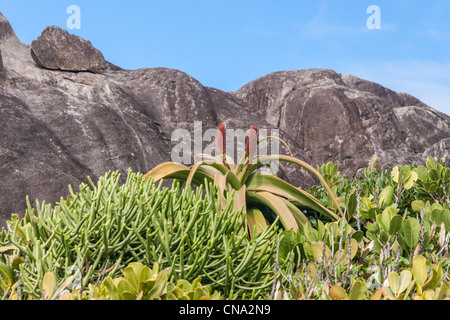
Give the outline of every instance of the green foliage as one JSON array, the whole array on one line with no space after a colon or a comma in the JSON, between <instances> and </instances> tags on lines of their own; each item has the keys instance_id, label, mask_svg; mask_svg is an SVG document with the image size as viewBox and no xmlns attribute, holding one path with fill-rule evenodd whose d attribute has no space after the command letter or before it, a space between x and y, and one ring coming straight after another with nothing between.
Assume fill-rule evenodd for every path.
<instances>
[{"instance_id":1,"label":"green foliage","mask_svg":"<svg viewBox=\"0 0 450 320\"><path fill-rule=\"evenodd\" d=\"M296 299L349 299L353 288L352 298L365 299L419 299L442 298L447 297L447 283L450 279L448 272L450 263L448 252L450 236L448 226L450 218L448 188L450 181L447 169L442 162L428 158L427 167L407 166L395 167L390 171L380 171L374 167L370 170L366 169L361 177L356 179L349 179L340 175L332 164L323 165L320 170L332 187L342 210L346 213L347 221L333 222L319 220L311 226L292 234L283 231L280 243L279 258L281 263L290 258L294 267L288 281L280 282L277 296ZM428 290L426 295L420 284L410 288L410 274L418 273L418 262L421 258L427 262L427 269L421 268L422 274L429 275ZM314 187L309 190L326 206L330 206L327 195L321 187ZM339 250L348 254L344 255L346 263L337 263L336 256ZM430 181L434 181L434 185L442 185L442 188L430 188ZM349 238L355 243L350 247ZM425 189L424 180L429 183ZM355 251L348 249L354 245ZM416 267L411 269L414 260Z\"/></svg>"},{"instance_id":2,"label":"green foliage","mask_svg":"<svg viewBox=\"0 0 450 320\"><path fill-rule=\"evenodd\" d=\"M135 261L150 265L156 262L163 268L169 268L168 279L175 281L182 279L193 281L201 275L207 284L219 290L229 298L248 296L256 298L269 290L273 276L271 269L275 251L276 224L266 228L253 239L248 239L243 211L233 209L233 196L228 197L225 206L218 194L219 190L208 183L194 190L181 187L176 181L170 189L155 185L152 180L144 182L141 175L129 171L126 183L119 187L120 175L116 172L107 174L95 184L91 181L90 186L82 184L78 193L71 192L70 196L60 201L55 207L37 203L35 208L29 207L23 220L15 216L8 222L11 231L2 230L0 246L8 246L9 250L0 255L2 263L10 266L14 258L20 257L22 261L17 268L22 283L20 289L21 298L40 298L42 293L41 283L46 272L52 272L57 280L57 288L72 275L83 280L77 285L81 291L104 276L113 278L119 275L121 267ZM2 275L2 285L9 287L14 280L9 269L1 265L7 276Z\"/></svg>"},{"instance_id":3,"label":"green foliage","mask_svg":"<svg viewBox=\"0 0 450 320\"><path fill-rule=\"evenodd\" d=\"M158 264L155 262L153 269L151 269L138 262L133 262L123 270L123 277L113 279L110 277L105 278L98 290L94 288L93 298L97 299L101 297L106 299L117 300L154 300L160 298L166 286L168 275L168 270L164 270L159 273Z\"/></svg>"},{"instance_id":4,"label":"green foliage","mask_svg":"<svg viewBox=\"0 0 450 320\"><path fill-rule=\"evenodd\" d=\"M302 209L311 209L321 215L333 220L339 220L342 215L341 209L337 202L333 192L326 181L334 183L334 178L338 167L331 164L321 168L326 178L318 171L303 161L290 156L278 155L256 155L255 151L258 143L274 137L268 137L258 141L258 130L254 125L250 130L247 145L247 150L240 161L235 164L230 157L227 157L225 149L225 127L222 123L219 127L216 139L218 156L214 157L207 155L196 155L207 159L198 162L191 167L171 162L164 163L153 169L145 175L144 179L152 178L156 181L169 178L181 180L189 186L193 184L202 186L206 181L211 182L220 189L223 202L226 202L226 192L233 190L234 208L238 210L242 209L246 216L246 221L251 238L257 236L257 232L263 230L268 224L268 217L264 217L261 207L269 210L277 216L285 229L292 229L296 230L310 224ZM311 194L280 179L274 174L267 174L257 170L265 167L272 169L273 161L293 163L310 172L318 178L329 198L329 206L325 207Z\"/></svg>"},{"instance_id":5,"label":"green foliage","mask_svg":"<svg viewBox=\"0 0 450 320\"><path fill-rule=\"evenodd\" d=\"M129 264L126 268L122 270L123 276L115 278L106 277L99 286L90 283L88 290L81 292L77 289L70 291L66 289L67 285L63 284L61 287L57 288L55 275L51 272L47 272L44 276L42 284L43 291L42 300L217 300L221 299L220 293L216 291L212 294L212 287L201 285L201 278L197 278L191 283L185 280L180 280L175 284L168 281L168 269L159 271L159 267L157 263L154 264L152 269L138 262L134 262Z\"/></svg>"},{"instance_id":6,"label":"green foliage","mask_svg":"<svg viewBox=\"0 0 450 320\"><path fill-rule=\"evenodd\" d=\"M81 185L77 194L73 192L54 206L36 203L35 208L29 204L23 220L14 215L0 234L0 294L3 299L115 299L193 300L204 299L270 299L401 300L438 300L450 298L449 254L450 230L450 170L439 160L428 158L426 166L406 165L382 171L376 161L357 178L351 179L340 174L336 165L329 163L317 168L326 183L309 190L314 203L332 212L342 212L342 218L334 219L299 203L299 190L272 175L252 172L240 189L229 168L213 167L223 173L208 177L208 166L204 164L168 175L175 180L170 189L130 171L125 183L119 187L119 173L108 173L95 184ZM281 208L303 222L299 228L281 228L279 223L285 216L276 215L272 223L266 222L267 212L276 212ZM181 182L190 181L198 186L194 191L188 182L183 189ZM159 173L164 175L171 165Z\"/></svg>"},{"instance_id":7,"label":"green foliage","mask_svg":"<svg viewBox=\"0 0 450 320\"><path fill-rule=\"evenodd\" d=\"M222 299L220 293L216 291L213 294L210 286L202 286L200 282L202 278L197 278L191 283L185 280L178 280L177 284L168 283L167 291L164 297L165 300L218 300Z\"/></svg>"}]
</instances>

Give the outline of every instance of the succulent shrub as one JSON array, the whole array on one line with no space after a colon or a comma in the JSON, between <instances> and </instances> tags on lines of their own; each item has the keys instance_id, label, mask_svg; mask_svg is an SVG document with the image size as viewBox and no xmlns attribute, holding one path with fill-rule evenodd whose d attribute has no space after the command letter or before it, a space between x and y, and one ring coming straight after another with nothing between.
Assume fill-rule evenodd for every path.
<instances>
[{"instance_id":1,"label":"succulent shrub","mask_svg":"<svg viewBox=\"0 0 450 320\"><path fill-rule=\"evenodd\" d=\"M169 268L169 281L183 280L191 281L201 276L207 284L220 291L228 298L239 297L255 298L264 295L270 286L273 278L272 264L276 247L274 237L278 228L275 223L252 239L248 239L244 213L233 209L233 196L228 196L225 205L219 195L219 190L211 184L205 184L194 190L181 187L176 181L171 188L163 188L161 182L157 185L151 180L143 180L142 175L129 171L126 182L119 186L120 173L111 171L94 184L90 179L90 185L82 184L78 193L73 192L54 206L37 202L34 208L29 202L24 219L15 216L8 222L9 230L3 229L0 235L0 261L7 277L2 277L2 286L9 286L20 278L20 298L39 299L42 293L41 283L46 272L52 272L57 280L57 288L72 275L79 283L69 284L81 290L87 289L88 285L106 277L117 277L123 267L133 262L140 262L146 265L151 265L156 262L163 268ZM17 277L13 277L10 269L14 259L21 259L17 267Z\"/></svg>"}]
</instances>

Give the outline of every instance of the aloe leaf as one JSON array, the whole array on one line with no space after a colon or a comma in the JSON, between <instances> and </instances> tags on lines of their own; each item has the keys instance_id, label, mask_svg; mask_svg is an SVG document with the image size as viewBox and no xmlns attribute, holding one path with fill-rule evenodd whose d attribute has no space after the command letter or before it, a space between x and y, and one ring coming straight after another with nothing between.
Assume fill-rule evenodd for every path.
<instances>
[{"instance_id":1,"label":"aloe leaf","mask_svg":"<svg viewBox=\"0 0 450 320\"><path fill-rule=\"evenodd\" d=\"M283 161L293 163L299 165L313 174L319 179L322 185L325 189L338 209L342 217L344 216L343 213L335 196L323 177L318 171L311 166L305 162L299 159L290 156L280 155L271 155L269 156L260 156L259 159L260 162Z\"/></svg>"},{"instance_id":2,"label":"aloe leaf","mask_svg":"<svg viewBox=\"0 0 450 320\"><path fill-rule=\"evenodd\" d=\"M277 177L272 175L263 174L262 172L256 172L247 180L247 189L254 191L264 191L298 201L302 204L334 220L339 220L339 217L333 212L321 205L319 201L307 192L299 188L297 188Z\"/></svg>"},{"instance_id":3,"label":"aloe leaf","mask_svg":"<svg viewBox=\"0 0 450 320\"><path fill-rule=\"evenodd\" d=\"M160 165L156 167L142 177L145 182L151 177L155 183L156 182L162 179L178 179L183 181L187 180L192 169L188 167L181 164L171 162L167 162ZM205 179L206 179L212 183L213 179L210 175L200 171L197 171L194 177L192 178L192 182L196 185L203 184Z\"/></svg>"},{"instance_id":4,"label":"aloe leaf","mask_svg":"<svg viewBox=\"0 0 450 320\"><path fill-rule=\"evenodd\" d=\"M288 207L281 199L281 198L268 192L262 191L258 192L248 192L247 197L250 201L257 203L263 204L271 209L279 216L281 221L286 230L292 229L296 232L299 228L295 218L292 214Z\"/></svg>"},{"instance_id":5,"label":"aloe leaf","mask_svg":"<svg viewBox=\"0 0 450 320\"><path fill-rule=\"evenodd\" d=\"M299 225L303 227L311 225L308 219L301 210L290 201L286 200L282 198L282 199L290 210L296 220Z\"/></svg>"},{"instance_id":6,"label":"aloe leaf","mask_svg":"<svg viewBox=\"0 0 450 320\"><path fill-rule=\"evenodd\" d=\"M190 168L190 172L186 181L187 184L190 184L194 178L196 173L198 173L200 169L202 169L206 167L211 167L213 168L222 174L226 176L226 182L230 184L231 185L233 189L238 190L242 187L241 183L237 176L225 166L223 164L217 163L212 163L202 162L196 164L192 167Z\"/></svg>"},{"instance_id":7,"label":"aloe leaf","mask_svg":"<svg viewBox=\"0 0 450 320\"><path fill-rule=\"evenodd\" d=\"M267 226L267 223L265 218L261 211L258 209L254 208L247 210L247 222L250 232L251 239L255 239L259 233L260 234Z\"/></svg>"}]
</instances>

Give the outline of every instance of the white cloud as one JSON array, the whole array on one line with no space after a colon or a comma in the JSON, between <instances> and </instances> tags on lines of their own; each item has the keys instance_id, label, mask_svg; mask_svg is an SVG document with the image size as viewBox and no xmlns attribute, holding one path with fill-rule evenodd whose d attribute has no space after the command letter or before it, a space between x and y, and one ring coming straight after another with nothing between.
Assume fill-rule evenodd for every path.
<instances>
[{"instance_id":1,"label":"white cloud","mask_svg":"<svg viewBox=\"0 0 450 320\"><path fill-rule=\"evenodd\" d=\"M316 15L314 15L310 21L299 27L301 30L301 35L306 38L319 38L326 37L330 38L339 37L357 36L372 33L374 31L367 28L366 20L363 18L367 18L370 16L365 12L361 12L361 17L360 24L338 24L332 23L330 18L336 14L328 6L328 2L320 1L319 10ZM383 19L381 23L381 29L377 32L390 32L397 29L397 25L391 22L387 22Z\"/></svg>"},{"instance_id":2,"label":"white cloud","mask_svg":"<svg viewBox=\"0 0 450 320\"><path fill-rule=\"evenodd\" d=\"M392 90L399 92L404 92L414 96L431 107L450 115L450 61L441 63L419 60L407 60L405 61L392 61L376 62L356 63L350 65L344 66L345 73L350 73L361 78L378 83Z\"/></svg>"}]
</instances>

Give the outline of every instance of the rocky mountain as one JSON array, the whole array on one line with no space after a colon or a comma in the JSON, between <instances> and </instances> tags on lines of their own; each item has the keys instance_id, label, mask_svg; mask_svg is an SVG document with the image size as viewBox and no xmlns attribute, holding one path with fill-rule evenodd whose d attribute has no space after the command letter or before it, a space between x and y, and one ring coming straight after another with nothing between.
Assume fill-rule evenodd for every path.
<instances>
[{"instance_id":1,"label":"rocky mountain","mask_svg":"<svg viewBox=\"0 0 450 320\"><path fill-rule=\"evenodd\" d=\"M95 179L112 169L126 173L128 168L145 173L160 163L171 160L171 151L176 142L171 141L172 131L183 128L194 131L194 121L202 121L203 130L215 128L223 121L229 128L246 130L252 125L267 129L279 129L281 138L285 140L295 155L315 166L331 161L340 165L341 172L352 176L359 173L374 155L378 156L383 167L412 162L423 163L427 156L437 156L448 159L450 151L450 117L433 109L408 94L394 92L377 84L349 75L343 75L330 70L318 69L276 72L255 80L235 92L227 92L203 86L199 81L178 70L159 68L124 70L106 61L101 53L91 43L57 27L49 27L29 46L20 42L7 19L0 14L0 226L14 213L23 215L26 206L25 197L53 203L68 195L68 185L77 186L89 176ZM305 187L315 182L306 173L288 165L281 174L292 183Z\"/></svg>"}]
</instances>

